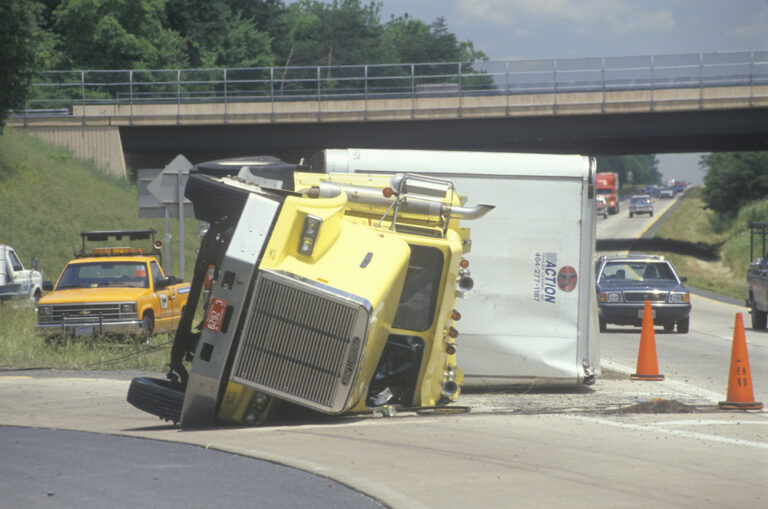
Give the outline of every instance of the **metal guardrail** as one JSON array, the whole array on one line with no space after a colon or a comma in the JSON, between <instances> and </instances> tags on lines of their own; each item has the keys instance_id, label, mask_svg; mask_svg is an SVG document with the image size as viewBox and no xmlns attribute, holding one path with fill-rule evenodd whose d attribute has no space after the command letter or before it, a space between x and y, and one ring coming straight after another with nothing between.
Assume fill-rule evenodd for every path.
<instances>
[{"instance_id":1,"label":"metal guardrail","mask_svg":"<svg viewBox=\"0 0 768 509\"><path fill-rule=\"evenodd\" d=\"M734 52L643 56L522 60L462 63L436 63L295 67L155 70L89 70L44 72L34 83L24 111L12 112L11 117L19 118L73 116L73 107L92 105L127 105L301 101L366 100L382 98L463 97L484 95L556 94L575 92L601 92L739 86L768 85L768 50Z\"/></svg>"}]
</instances>

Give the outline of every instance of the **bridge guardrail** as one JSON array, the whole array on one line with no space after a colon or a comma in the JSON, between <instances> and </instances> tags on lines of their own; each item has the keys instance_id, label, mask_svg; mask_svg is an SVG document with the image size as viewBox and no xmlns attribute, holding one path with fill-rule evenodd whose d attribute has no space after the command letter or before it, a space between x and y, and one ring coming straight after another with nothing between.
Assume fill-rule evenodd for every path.
<instances>
[{"instance_id":1,"label":"bridge guardrail","mask_svg":"<svg viewBox=\"0 0 768 509\"><path fill-rule=\"evenodd\" d=\"M369 101L375 99L449 97L506 96L628 91L745 86L750 90L745 97L752 106L753 95L753 87L768 84L768 49L738 52L612 57L513 60L507 61L293 67L153 70L88 70L44 72L33 84L25 110L10 113L16 118L76 116L75 109L79 107L85 124L87 115L99 115L88 111L84 106L99 105L130 106L133 121L133 106L152 104L237 103L268 103L302 101L324 102L342 100L361 100L364 104L359 108L367 115ZM556 98L552 98L553 113L558 113Z\"/></svg>"}]
</instances>

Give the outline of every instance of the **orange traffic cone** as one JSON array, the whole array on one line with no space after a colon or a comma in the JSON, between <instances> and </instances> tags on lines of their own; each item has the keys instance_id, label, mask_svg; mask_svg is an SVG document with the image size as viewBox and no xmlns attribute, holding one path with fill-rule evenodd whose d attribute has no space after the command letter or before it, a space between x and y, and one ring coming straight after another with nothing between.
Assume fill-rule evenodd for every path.
<instances>
[{"instance_id":1,"label":"orange traffic cone","mask_svg":"<svg viewBox=\"0 0 768 509\"><path fill-rule=\"evenodd\" d=\"M655 342L655 337L652 308L649 300L646 299L643 317L640 343L637 366L637 373L630 375L631 380L658 381L664 380L664 375L659 374Z\"/></svg>"},{"instance_id":2,"label":"orange traffic cone","mask_svg":"<svg viewBox=\"0 0 768 509\"><path fill-rule=\"evenodd\" d=\"M737 313L735 322L727 395L727 400L719 402L719 408L724 409L753 410L759 410L763 408L763 404L754 400L754 396L744 329L742 313Z\"/></svg>"}]
</instances>

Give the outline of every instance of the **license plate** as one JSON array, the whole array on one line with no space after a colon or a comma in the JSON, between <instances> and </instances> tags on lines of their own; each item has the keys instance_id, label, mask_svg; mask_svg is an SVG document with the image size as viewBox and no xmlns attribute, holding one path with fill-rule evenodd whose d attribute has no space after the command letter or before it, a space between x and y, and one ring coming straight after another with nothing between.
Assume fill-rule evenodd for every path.
<instances>
[{"instance_id":1,"label":"license plate","mask_svg":"<svg viewBox=\"0 0 768 509\"><path fill-rule=\"evenodd\" d=\"M94 335L94 327L90 326L87 326L83 327L76 327L74 332L75 336L87 336Z\"/></svg>"},{"instance_id":2,"label":"license plate","mask_svg":"<svg viewBox=\"0 0 768 509\"><path fill-rule=\"evenodd\" d=\"M644 309L640 309L639 311L638 309L638 318L641 318L641 320L644 316ZM652 309L652 317L655 318L656 318L656 310L654 309Z\"/></svg>"},{"instance_id":3,"label":"license plate","mask_svg":"<svg viewBox=\"0 0 768 509\"><path fill-rule=\"evenodd\" d=\"M217 298L213 298L210 303L208 312L203 327L214 332L220 332L222 327L223 321L228 305L227 301Z\"/></svg>"}]
</instances>

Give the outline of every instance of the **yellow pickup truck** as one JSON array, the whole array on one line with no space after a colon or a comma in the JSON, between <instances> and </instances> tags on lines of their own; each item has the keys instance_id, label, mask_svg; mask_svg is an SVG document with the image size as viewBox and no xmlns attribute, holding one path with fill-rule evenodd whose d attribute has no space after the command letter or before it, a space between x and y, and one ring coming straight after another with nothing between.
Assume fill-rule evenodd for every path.
<instances>
[{"instance_id":1,"label":"yellow pickup truck","mask_svg":"<svg viewBox=\"0 0 768 509\"><path fill-rule=\"evenodd\" d=\"M142 337L146 342L153 333L175 331L187 301L190 285L173 276L166 276L158 260L160 244L154 241L155 230L82 231L82 249L65 267L55 284L44 288L52 291L39 299L37 331L43 335L86 336L127 334ZM134 241L150 239L153 245L148 255L137 247L96 247L86 254L85 241L108 241L112 239L120 241L124 238Z\"/></svg>"}]
</instances>

